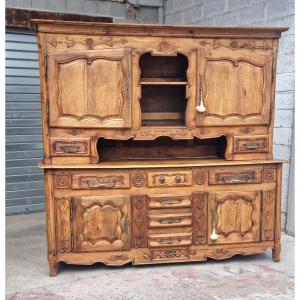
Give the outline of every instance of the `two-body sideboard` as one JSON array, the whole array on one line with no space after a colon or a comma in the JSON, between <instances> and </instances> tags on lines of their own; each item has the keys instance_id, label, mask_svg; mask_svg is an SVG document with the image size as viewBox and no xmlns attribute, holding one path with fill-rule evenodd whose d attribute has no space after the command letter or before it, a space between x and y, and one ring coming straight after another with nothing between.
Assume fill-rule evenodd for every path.
<instances>
[{"instance_id":1,"label":"two-body sideboard","mask_svg":"<svg viewBox=\"0 0 300 300\"><path fill-rule=\"evenodd\" d=\"M274 261L278 261L280 256L280 207L282 162L272 157L275 85L278 42L281 32L288 28L212 27L114 24L33 20L37 25L41 86L44 159L41 165L45 172L48 254L51 275L56 275L58 262L77 264L90 264L101 262L110 265L162 263L205 260L209 258L222 259L238 254L246 255L272 249Z\"/></svg>"}]
</instances>

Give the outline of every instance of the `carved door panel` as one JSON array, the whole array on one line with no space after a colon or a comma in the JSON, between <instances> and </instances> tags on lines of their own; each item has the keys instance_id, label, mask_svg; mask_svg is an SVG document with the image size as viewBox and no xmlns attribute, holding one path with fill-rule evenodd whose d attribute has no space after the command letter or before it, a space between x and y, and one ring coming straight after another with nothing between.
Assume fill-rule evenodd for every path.
<instances>
[{"instance_id":1,"label":"carved door panel","mask_svg":"<svg viewBox=\"0 0 300 300\"><path fill-rule=\"evenodd\" d=\"M259 241L260 235L260 213L261 191L253 191L249 192L216 192L210 194L208 214L209 232L208 238L210 244L222 244L231 243L252 242Z\"/></svg>"},{"instance_id":2,"label":"carved door panel","mask_svg":"<svg viewBox=\"0 0 300 300\"><path fill-rule=\"evenodd\" d=\"M125 250L130 248L130 196L84 196L82 197L72 197L72 213L73 217L72 221L73 229L73 247L75 252L103 251L120 250Z\"/></svg>"},{"instance_id":3,"label":"carved door panel","mask_svg":"<svg viewBox=\"0 0 300 300\"><path fill-rule=\"evenodd\" d=\"M199 50L198 52L198 110L196 113L196 122L197 126L219 126L250 125L265 125L270 123L272 72L272 55L267 55L257 54L253 51L249 50L215 50L211 52ZM200 105L203 109L199 109Z\"/></svg>"},{"instance_id":4,"label":"carved door panel","mask_svg":"<svg viewBox=\"0 0 300 300\"><path fill-rule=\"evenodd\" d=\"M50 118L50 126L70 127L121 128L131 127L131 49L104 49L102 50L92 50L50 53L48 56L48 64L47 68Z\"/></svg>"}]
</instances>

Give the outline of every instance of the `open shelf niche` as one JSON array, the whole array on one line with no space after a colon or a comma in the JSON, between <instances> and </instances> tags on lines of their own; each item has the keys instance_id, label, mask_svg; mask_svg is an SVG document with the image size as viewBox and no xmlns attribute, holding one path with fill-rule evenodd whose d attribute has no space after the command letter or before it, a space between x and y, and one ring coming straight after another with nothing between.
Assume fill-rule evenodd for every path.
<instances>
[{"instance_id":1,"label":"open shelf niche","mask_svg":"<svg viewBox=\"0 0 300 300\"><path fill-rule=\"evenodd\" d=\"M179 53L175 56L153 56L147 52L140 57L140 66L141 76L140 80L141 90L141 100L142 126L185 126L185 114L187 102L186 95L186 87L188 83L187 78L188 61L187 57Z\"/></svg>"},{"instance_id":2,"label":"open shelf niche","mask_svg":"<svg viewBox=\"0 0 300 300\"><path fill-rule=\"evenodd\" d=\"M147 160L170 159L211 159L224 158L227 145L226 137L222 136L217 138L200 139L196 138L189 140L174 140L169 137L162 136L157 138L154 140L139 140L129 139L124 141L101 138L98 139L97 146L98 155L101 162L110 161L135 160Z\"/></svg>"}]
</instances>

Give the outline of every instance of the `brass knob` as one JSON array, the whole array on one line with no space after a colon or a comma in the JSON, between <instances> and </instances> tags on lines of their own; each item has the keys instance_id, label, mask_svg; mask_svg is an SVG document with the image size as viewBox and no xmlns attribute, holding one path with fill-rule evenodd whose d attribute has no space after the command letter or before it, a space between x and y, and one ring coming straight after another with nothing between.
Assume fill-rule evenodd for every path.
<instances>
[{"instance_id":1,"label":"brass knob","mask_svg":"<svg viewBox=\"0 0 300 300\"><path fill-rule=\"evenodd\" d=\"M159 179L159 180L161 184L165 183L165 177L164 176L160 176Z\"/></svg>"},{"instance_id":2,"label":"brass knob","mask_svg":"<svg viewBox=\"0 0 300 300\"><path fill-rule=\"evenodd\" d=\"M177 175L176 174L175 181L176 183L180 183L181 181L181 176Z\"/></svg>"}]
</instances>

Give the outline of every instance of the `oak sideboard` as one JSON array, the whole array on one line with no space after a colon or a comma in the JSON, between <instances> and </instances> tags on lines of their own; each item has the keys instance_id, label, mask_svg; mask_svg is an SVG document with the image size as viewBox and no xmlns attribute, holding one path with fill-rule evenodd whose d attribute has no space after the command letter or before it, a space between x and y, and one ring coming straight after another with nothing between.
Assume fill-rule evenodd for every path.
<instances>
[{"instance_id":1,"label":"oak sideboard","mask_svg":"<svg viewBox=\"0 0 300 300\"><path fill-rule=\"evenodd\" d=\"M283 161L274 159L272 153L277 51L280 34L288 28L254 27L217 27L115 24L42 20L31 20L37 27L41 90L44 160L39 166L44 169L45 177L48 256L51 276L56 276L58 262L89 265L98 262L109 265L169 263L174 262L202 261L208 258L223 259L239 254L248 255L272 249L274 262L280 260L281 197L281 174Z\"/></svg>"}]
</instances>

